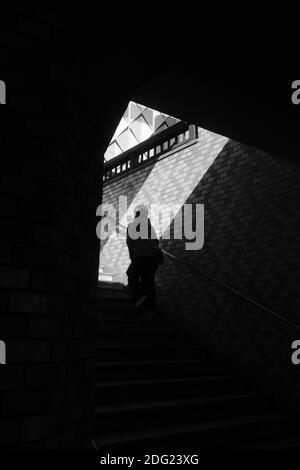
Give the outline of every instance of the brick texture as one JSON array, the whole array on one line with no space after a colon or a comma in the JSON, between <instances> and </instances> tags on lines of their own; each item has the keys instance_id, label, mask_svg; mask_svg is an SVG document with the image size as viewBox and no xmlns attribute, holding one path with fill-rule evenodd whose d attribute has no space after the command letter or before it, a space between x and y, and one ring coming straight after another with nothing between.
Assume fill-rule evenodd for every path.
<instances>
[{"instance_id":1,"label":"brick texture","mask_svg":"<svg viewBox=\"0 0 300 470\"><path fill-rule=\"evenodd\" d=\"M1 109L0 141L1 147L1 175L0 196L1 218L0 245L0 339L6 342L7 364L0 369L0 447L27 449L78 448L86 446L92 434L93 370L95 359L95 316L99 249L95 231L95 211L99 201L99 176L101 180L101 163L98 157L100 110L86 104L87 85L79 80L78 60L71 48L67 50L71 12L57 16L46 10L19 7L10 17L3 15L5 22L0 24L1 77L7 83L7 105Z\"/></svg>"},{"instance_id":2,"label":"brick texture","mask_svg":"<svg viewBox=\"0 0 300 470\"><path fill-rule=\"evenodd\" d=\"M135 205L142 203L148 206L158 202L171 205L175 202L181 204L205 204L205 235L203 248L198 251L186 251L185 240L161 240L161 247L178 257L178 263L167 258L157 274L157 287L160 308L177 321L190 334L216 351L241 373L252 377L258 386L269 391L282 406L299 406L298 394L300 381L297 369L291 362L291 342L299 336L299 331L266 312L229 292L184 264L184 260L293 322L298 323L299 299L298 291L299 279L299 182L299 170L286 161L204 129L199 129L199 137L192 145L172 153L135 171L108 181L104 187L103 202L117 204L119 196L128 195L129 214ZM110 239L102 242L100 262L106 272L112 273L116 281L127 283L126 271L129 261L125 240Z\"/></svg>"}]
</instances>

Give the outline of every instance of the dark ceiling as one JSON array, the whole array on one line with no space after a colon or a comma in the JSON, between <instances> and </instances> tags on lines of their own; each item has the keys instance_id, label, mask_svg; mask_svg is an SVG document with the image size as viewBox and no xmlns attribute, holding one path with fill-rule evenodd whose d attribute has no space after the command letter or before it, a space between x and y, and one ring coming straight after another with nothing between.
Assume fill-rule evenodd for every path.
<instances>
[{"instance_id":1,"label":"dark ceiling","mask_svg":"<svg viewBox=\"0 0 300 470\"><path fill-rule=\"evenodd\" d=\"M288 68L288 59L282 55L274 41L261 41L239 44L243 41L237 30L235 40L229 44L224 35L205 34L197 22L198 17L189 10L188 19L177 14L176 22L156 11L142 12L142 18L128 20L116 5L115 12L76 7L64 8L47 7L38 18L51 19L58 27L47 42L32 37L30 55L18 57L17 70L31 74L32 93L49 94L49 106L54 106L49 83L49 75L54 63L56 68L62 67L64 83L77 82L86 108L97 107L101 110L101 128L107 136L103 142L105 148L129 100L132 99L147 105L274 154L298 163L300 152L299 134L300 126L300 107L291 103L291 84L298 76ZM0 23L4 29L3 36L23 27L24 18L33 16L27 7L11 11ZM66 93L63 89L54 101L57 109L64 107ZM9 75L9 71L3 68L2 76ZM124 10L130 9L130 5L124 5Z\"/></svg>"}]
</instances>

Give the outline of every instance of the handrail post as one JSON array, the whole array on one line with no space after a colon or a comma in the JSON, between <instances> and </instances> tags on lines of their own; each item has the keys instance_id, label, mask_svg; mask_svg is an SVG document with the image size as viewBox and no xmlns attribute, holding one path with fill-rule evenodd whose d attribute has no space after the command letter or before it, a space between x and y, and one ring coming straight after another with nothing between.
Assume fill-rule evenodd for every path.
<instances>
[{"instance_id":1,"label":"handrail post","mask_svg":"<svg viewBox=\"0 0 300 470\"><path fill-rule=\"evenodd\" d=\"M131 156L130 161L130 168L134 168L138 166L139 164L139 158L138 160L139 155L135 153L135 154Z\"/></svg>"}]
</instances>

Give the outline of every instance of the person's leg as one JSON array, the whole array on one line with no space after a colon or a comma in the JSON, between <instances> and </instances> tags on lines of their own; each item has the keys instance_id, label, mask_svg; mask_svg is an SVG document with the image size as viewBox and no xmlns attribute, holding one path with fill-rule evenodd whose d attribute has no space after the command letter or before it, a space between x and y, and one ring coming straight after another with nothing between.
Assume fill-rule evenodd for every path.
<instances>
[{"instance_id":1,"label":"person's leg","mask_svg":"<svg viewBox=\"0 0 300 470\"><path fill-rule=\"evenodd\" d=\"M157 264L154 258L150 257L145 257L141 269L141 278L142 290L146 295L145 306L148 308L146 309L155 311L156 307L155 279L155 275L157 268Z\"/></svg>"},{"instance_id":2,"label":"person's leg","mask_svg":"<svg viewBox=\"0 0 300 470\"><path fill-rule=\"evenodd\" d=\"M140 296L141 295L140 276L138 262L135 260L133 260L130 265L126 273L127 273L128 281L128 288L131 299L134 304Z\"/></svg>"},{"instance_id":3,"label":"person's leg","mask_svg":"<svg viewBox=\"0 0 300 470\"><path fill-rule=\"evenodd\" d=\"M156 311L156 296L155 279L155 275L158 267L156 261L152 258L150 267L149 272L149 305L151 310Z\"/></svg>"}]
</instances>

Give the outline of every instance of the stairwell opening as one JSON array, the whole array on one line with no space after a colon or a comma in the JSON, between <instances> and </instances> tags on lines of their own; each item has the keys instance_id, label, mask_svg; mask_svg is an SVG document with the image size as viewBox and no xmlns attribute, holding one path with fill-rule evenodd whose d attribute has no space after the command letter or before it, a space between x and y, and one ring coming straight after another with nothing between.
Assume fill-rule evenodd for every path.
<instances>
[{"instance_id":1,"label":"stairwell opening","mask_svg":"<svg viewBox=\"0 0 300 470\"><path fill-rule=\"evenodd\" d=\"M263 151L199 126L199 120L195 119L196 125L182 120L143 141L111 158L112 152L123 150L115 137L111 140L111 148L107 154L103 178L103 201L118 206L118 199L124 195L130 198L124 214L139 203L178 202L180 208L185 204L205 204L205 238L202 250L186 253L182 240L163 240L163 234L168 230L173 235L176 213L169 219L164 220L166 226L158 226L163 246L192 265L206 270L251 296L257 296L263 302L277 310L285 309L284 300L274 296L274 289L266 289L267 272L272 273L274 260L266 244L265 233L278 246L285 246L287 239L278 241L276 227L270 217L278 205L287 207L292 201L290 195L285 203L281 202L287 184L292 186L294 195L297 190L294 184L291 165ZM215 352L217 358L216 362L233 377L239 377L231 390L240 391L230 399L242 402L242 425L231 409L230 419L247 429L250 421L260 427L263 412L267 412L267 421L274 424L273 419L281 418L273 410L274 403L281 409L297 410L297 383L295 371L286 360L286 352L295 333L288 325L283 325L272 317L262 316L260 310L235 297L209 281L193 274L189 266L168 261L158 274L157 285L161 308L168 324L175 328L171 335L180 345L180 339L174 334L178 326L186 338L194 338L196 345L201 345L200 358L195 352L198 361L205 351ZM125 242L111 237L102 244L100 256L100 275L110 275L109 279L99 276L100 284L106 302L103 315L113 320L113 310L117 322L122 321L123 335L114 337L117 342L127 334L129 339L139 343L122 345L122 357L127 358L122 364L114 365L121 374L129 375L129 394L133 385L130 380L141 379L137 368L142 367L135 358L158 365L153 349L153 330L144 330L152 342L146 355L139 350L145 338L139 330L125 322L130 319L130 307L125 316L122 305L126 298L126 269L129 263ZM134 407L135 413L144 417L145 408L155 415L151 425L160 421L154 410L158 404L147 404ZM109 308L110 301L116 301L116 291L112 294L103 289L106 280L119 288L119 304ZM295 232L296 227L287 210L280 213L291 234ZM215 407L216 389L208 387L206 399L212 400ZM265 422L261 427L265 430L257 439L265 442L269 432ZM117 209L112 218L126 228L121 215ZM158 413L166 406L169 397L167 391ZM277 266L287 265L287 260L279 257L276 261ZM263 334L254 335L261 328L268 333L268 342ZM281 195L273 199L275 188L281 187ZM160 352L170 344L164 336ZM143 445L154 437L148 434L141 440ZM177 402L177 396L173 406L186 406L188 402ZM223 391L223 377L217 387L218 393ZM129 410L120 403L119 411L126 414ZM124 121L117 130L121 135L126 126ZM116 345L106 346L105 352L116 350ZM174 363L168 355L168 366L172 372ZM293 306L288 313L290 320L295 318ZM211 444L210 438L203 438L204 447ZM180 360L187 367L181 346ZM257 251L262 242L265 246L266 252ZM284 339L280 345L276 340L279 333ZM104 436L97 443L106 446ZM191 372L192 381L200 370ZM249 408L244 406L248 398L252 403ZM292 293L294 288L291 283L286 290ZM104 409L98 408L100 422ZM260 271L262 258L265 266L264 272ZM168 383L167 390L173 380L172 373ZM181 141L176 140L176 134L183 136ZM221 433L219 446L225 445L220 443L225 436ZM171 355L176 356L174 343ZM139 445L129 440L127 445ZM185 385L193 387L193 381ZM199 427L195 434L199 439ZM259 199L263 192L265 200ZM286 180L282 185L282 174ZM164 425L170 418L168 413ZM266 168L272 173L266 174Z\"/></svg>"},{"instance_id":2,"label":"stairwell opening","mask_svg":"<svg viewBox=\"0 0 300 470\"><path fill-rule=\"evenodd\" d=\"M185 203L229 140L225 137L216 135L193 125L136 103L130 102L119 124L104 156L103 197L103 218L98 226L106 222L105 230L99 230L103 236L100 245L99 281L113 282L126 285L126 270L130 262L125 241L126 228L133 219L135 208L140 204L146 204L155 230L161 240L168 240L174 233L174 222L178 221L181 226L183 217L183 225L175 235L177 239L184 238L188 231L184 225L187 219L184 213L191 209L191 225L196 225L197 220L194 213L193 202ZM209 147L209 158L196 159L193 155L193 147L201 139L202 158ZM204 229L202 220L201 237L204 238ZM108 218L104 218L108 211Z\"/></svg>"}]
</instances>

